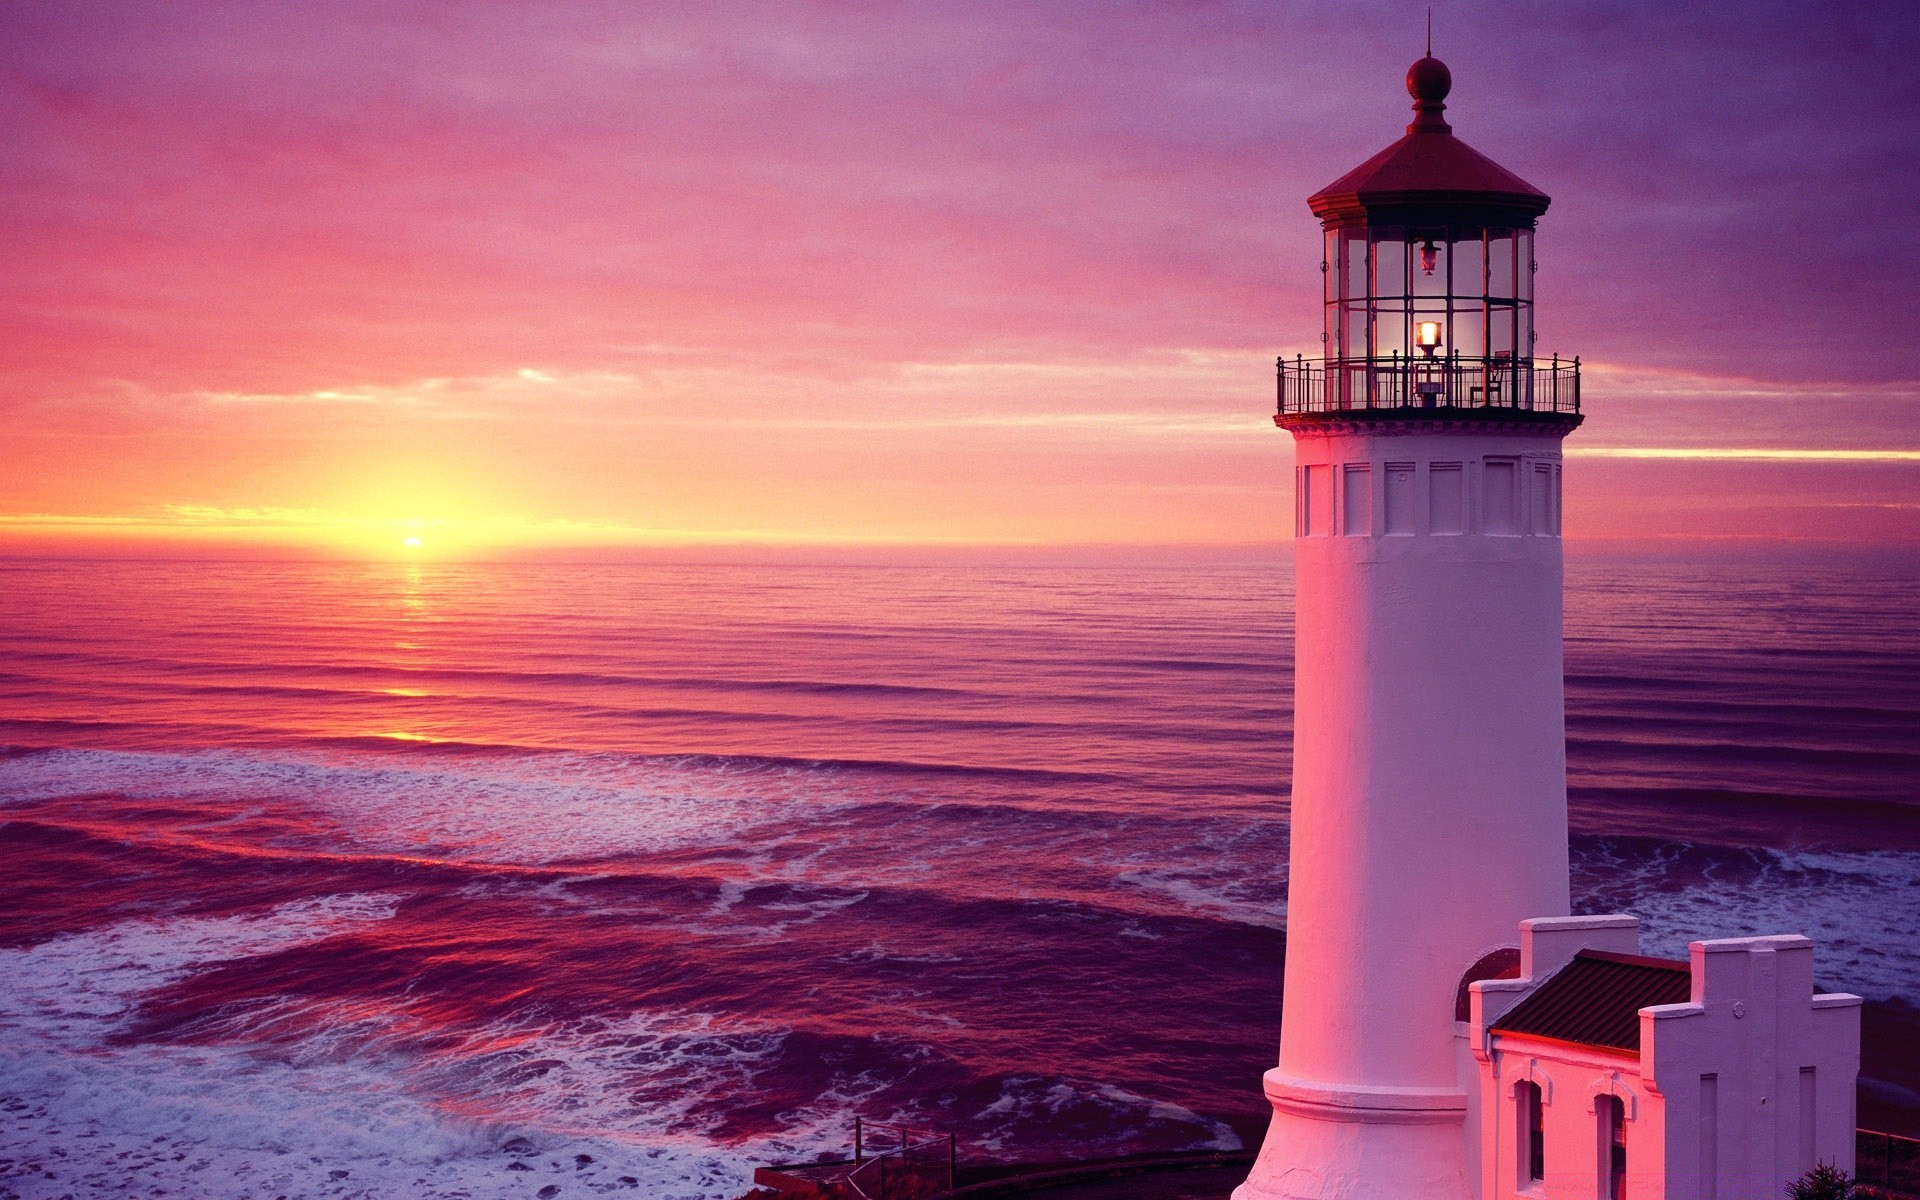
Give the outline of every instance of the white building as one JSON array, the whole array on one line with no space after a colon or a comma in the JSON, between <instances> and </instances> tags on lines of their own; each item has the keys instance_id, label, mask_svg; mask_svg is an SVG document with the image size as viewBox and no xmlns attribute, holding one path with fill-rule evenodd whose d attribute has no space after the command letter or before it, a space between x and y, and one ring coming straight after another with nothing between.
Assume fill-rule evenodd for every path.
<instances>
[{"instance_id":1,"label":"white building","mask_svg":"<svg viewBox=\"0 0 1920 1200\"><path fill-rule=\"evenodd\" d=\"M1795 937L1696 943L1689 964L1638 958L1632 917L1569 918L1562 646L1561 441L1579 425L1579 363L1533 355L1533 230L1549 198L1454 137L1443 116L1451 74L1429 55L1408 72L1416 117L1403 138L1308 200L1325 229L1324 356L1281 362L1278 422L1296 436L1296 709L1287 963L1279 1063L1264 1079L1275 1117L1239 1200L1489 1200L1497 1197L1772 1198L1817 1159L1852 1169L1859 999L1813 993L1810 943Z\"/></svg>"},{"instance_id":2,"label":"white building","mask_svg":"<svg viewBox=\"0 0 1920 1200\"><path fill-rule=\"evenodd\" d=\"M1463 1084L1472 1088L1465 1127L1478 1141L1467 1157L1481 1200L1535 1197L1730 1200L1783 1196L1785 1183L1825 1160L1852 1170L1861 999L1853 995L1815 993L1811 941L1794 935L1693 942L1688 962L1638 956L1638 921L1630 916L1529 919L1520 925L1520 975L1469 984L1470 1018L1460 1031Z\"/></svg>"}]
</instances>

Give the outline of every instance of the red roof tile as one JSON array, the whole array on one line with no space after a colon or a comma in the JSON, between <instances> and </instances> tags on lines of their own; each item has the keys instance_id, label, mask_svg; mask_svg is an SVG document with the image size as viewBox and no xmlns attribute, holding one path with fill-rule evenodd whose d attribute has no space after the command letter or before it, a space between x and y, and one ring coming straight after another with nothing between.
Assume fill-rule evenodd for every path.
<instances>
[{"instance_id":1,"label":"red roof tile","mask_svg":"<svg viewBox=\"0 0 1920 1200\"><path fill-rule=\"evenodd\" d=\"M1497 204L1537 214L1548 208L1548 196L1448 132L1417 128L1309 198L1309 205L1317 216L1348 208L1373 208L1390 205L1473 202Z\"/></svg>"},{"instance_id":2,"label":"red roof tile","mask_svg":"<svg viewBox=\"0 0 1920 1200\"><path fill-rule=\"evenodd\" d=\"M1689 1002L1691 995L1691 975L1689 962L1582 950L1572 961L1492 1025L1495 1031L1528 1035L1638 1054L1640 1047L1639 1011L1645 1007Z\"/></svg>"}]
</instances>

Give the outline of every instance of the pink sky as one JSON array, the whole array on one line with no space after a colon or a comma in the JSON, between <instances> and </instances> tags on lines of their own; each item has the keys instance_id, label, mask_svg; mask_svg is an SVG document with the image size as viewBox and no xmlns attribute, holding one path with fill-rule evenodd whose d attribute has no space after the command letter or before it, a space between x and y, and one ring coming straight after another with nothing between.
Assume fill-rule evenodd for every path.
<instances>
[{"instance_id":1,"label":"pink sky","mask_svg":"<svg viewBox=\"0 0 1920 1200\"><path fill-rule=\"evenodd\" d=\"M1400 77L1419 51L1424 5L1030 3L364 6L5 4L0 17L0 547L32 552L153 542L393 549L408 536L443 554L530 546L1236 544L1279 541L1289 527L1291 439L1270 425L1272 356L1318 350L1318 230L1303 197L1394 139L1409 116ZM1920 189L1920 34L1903 6L1544 4L1442 5L1434 45L1456 76L1448 116L1461 136L1555 197L1539 239L1540 347L1585 361L1588 424L1569 441L1569 536L1612 546L1920 546L1920 241L1913 218Z\"/></svg>"}]
</instances>

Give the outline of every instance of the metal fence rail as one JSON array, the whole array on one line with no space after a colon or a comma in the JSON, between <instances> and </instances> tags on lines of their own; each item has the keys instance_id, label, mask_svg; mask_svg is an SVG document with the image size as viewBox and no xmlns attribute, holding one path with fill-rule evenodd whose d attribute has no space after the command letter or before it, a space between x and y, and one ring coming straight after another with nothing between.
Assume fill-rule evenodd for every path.
<instances>
[{"instance_id":1,"label":"metal fence rail","mask_svg":"<svg viewBox=\"0 0 1920 1200\"><path fill-rule=\"evenodd\" d=\"M756 1170L755 1181L789 1193L846 1200L938 1200L957 1186L957 1144L954 1134L854 1119L854 1159L793 1164ZM1856 1130L1855 1181L1874 1195L1920 1200L1920 1139L1874 1130ZM1137 1171L1140 1158L1088 1160L1100 1170ZM998 1187L1010 1178L996 1175L987 1183L976 1182L966 1193L983 1186ZM1047 1173L1034 1178L1052 1178L1060 1173L1057 1162L1046 1168ZM1155 1156L1144 1156L1150 1163L1163 1161ZM1095 1172L1086 1178L1106 1177Z\"/></svg>"},{"instance_id":2,"label":"metal fence rail","mask_svg":"<svg viewBox=\"0 0 1920 1200\"><path fill-rule=\"evenodd\" d=\"M855 1168L844 1178L847 1185L859 1200L915 1200L954 1190L957 1162L957 1142L954 1134L865 1121L855 1118Z\"/></svg>"},{"instance_id":3,"label":"metal fence rail","mask_svg":"<svg viewBox=\"0 0 1920 1200\"><path fill-rule=\"evenodd\" d=\"M1577 415L1580 411L1580 362L1578 357L1564 363L1556 357L1544 363L1524 358L1399 357L1309 361L1298 355L1295 360L1277 359L1276 419L1304 414L1443 409L1485 409Z\"/></svg>"},{"instance_id":4,"label":"metal fence rail","mask_svg":"<svg viewBox=\"0 0 1920 1200\"><path fill-rule=\"evenodd\" d=\"M1856 1153L1855 1182L1920 1197L1920 1140L1875 1130L1859 1129L1856 1133Z\"/></svg>"}]
</instances>

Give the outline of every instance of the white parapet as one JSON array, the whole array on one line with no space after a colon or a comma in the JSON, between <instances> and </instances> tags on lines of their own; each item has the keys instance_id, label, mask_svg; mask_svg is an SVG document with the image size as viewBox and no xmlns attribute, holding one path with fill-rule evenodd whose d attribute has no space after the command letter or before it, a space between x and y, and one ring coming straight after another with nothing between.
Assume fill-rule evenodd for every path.
<instances>
[{"instance_id":1,"label":"white parapet","mask_svg":"<svg viewBox=\"0 0 1920 1200\"><path fill-rule=\"evenodd\" d=\"M1642 1074L1664 1103L1666 1118L1662 1165L1668 1192L1719 1200L1780 1195L1786 1183L1822 1161L1853 1171L1862 999L1849 993L1816 993L1811 940L1799 934L1696 941L1689 946L1693 991L1691 1002L1642 1010Z\"/></svg>"}]
</instances>

